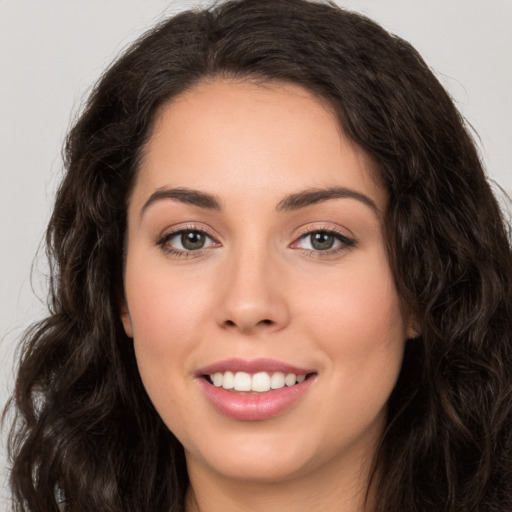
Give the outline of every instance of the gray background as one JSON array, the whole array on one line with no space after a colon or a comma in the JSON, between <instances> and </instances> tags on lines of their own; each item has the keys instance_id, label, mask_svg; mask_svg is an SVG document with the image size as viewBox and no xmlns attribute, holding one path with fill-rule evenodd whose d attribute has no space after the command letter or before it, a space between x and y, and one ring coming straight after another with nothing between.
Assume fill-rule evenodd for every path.
<instances>
[{"instance_id":1,"label":"gray background","mask_svg":"<svg viewBox=\"0 0 512 512\"><path fill-rule=\"evenodd\" d=\"M55 188L61 174L60 151L64 135L87 92L105 67L125 46L165 13L169 14L199 3L191 1L135 0L0 0L0 358L0 408L4 404L13 381L13 352L19 335L26 326L44 314L45 282L46 267L43 254L34 259L42 238ZM369 15L391 31L409 40L421 53L453 96L460 110L478 133L480 151L490 176L512 194L511 146L512 92L512 0L362 0L348 0L338 3ZM0 461L0 509L7 509L7 492L2 485L6 475L5 438L3 434Z\"/></svg>"}]
</instances>

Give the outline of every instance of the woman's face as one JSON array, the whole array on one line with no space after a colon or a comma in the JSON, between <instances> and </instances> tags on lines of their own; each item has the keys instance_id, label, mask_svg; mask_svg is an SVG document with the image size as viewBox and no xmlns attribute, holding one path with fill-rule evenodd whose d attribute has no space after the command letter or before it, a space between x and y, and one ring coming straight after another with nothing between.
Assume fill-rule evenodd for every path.
<instances>
[{"instance_id":1,"label":"woman's face","mask_svg":"<svg viewBox=\"0 0 512 512\"><path fill-rule=\"evenodd\" d=\"M160 416L184 446L190 473L247 480L276 481L334 471L359 471L371 461L385 421L386 404L400 370L405 339L412 334L402 312L386 254L381 222L387 195L372 177L371 163L340 131L335 117L323 103L298 86L275 83L257 84L213 80L195 87L166 105L157 118L129 204L123 323L127 334L133 338L139 370L146 389Z\"/></svg>"}]
</instances>

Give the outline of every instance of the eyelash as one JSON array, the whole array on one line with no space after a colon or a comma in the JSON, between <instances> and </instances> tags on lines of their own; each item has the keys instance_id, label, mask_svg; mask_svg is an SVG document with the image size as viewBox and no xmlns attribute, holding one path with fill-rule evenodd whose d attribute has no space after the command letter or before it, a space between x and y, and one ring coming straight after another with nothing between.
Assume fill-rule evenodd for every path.
<instances>
[{"instance_id":1,"label":"eyelash","mask_svg":"<svg viewBox=\"0 0 512 512\"><path fill-rule=\"evenodd\" d=\"M340 252L356 246L356 241L343 233L331 227L316 227L312 229L305 230L288 246L301 251L309 256L320 258L334 255ZM189 226L164 234L156 243L165 253L178 258L187 258L201 256L210 246L194 250L187 250L177 249L167 244L170 240L186 233L193 233L202 235L213 242L211 246L216 246L220 245L216 239L206 231L193 226ZM339 243L339 247L324 250L295 248L294 245L315 234L324 234L334 236Z\"/></svg>"},{"instance_id":2,"label":"eyelash","mask_svg":"<svg viewBox=\"0 0 512 512\"><path fill-rule=\"evenodd\" d=\"M331 227L316 227L312 229L307 229L302 232L290 246L291 247L301 241L315 234L325 234L334 236L339 243L338 247L325 250L305 249L297 249L303 251L307 256L318 258L329 257L356 246L356 241L340 231Z\"/></svg>"},{"instance_id":3,"label":"eyelash","mask_svg":"<svg viewBox=\"0 0 512 512\"><path fill-rule=\"evenodd\" d=\"M187 227L178 229L165 234L157 241L156 245L160 247L165 253L178 258L187 258L200 256L208 248L202 248L195 250L187 250L177 249L169 245L168 244L170 240L186 233L194 233L202 235L213 242L213 245L220 245L213 236L203 229L200 229L194 226L187 226Z\"/></svg>"}]
</instances>

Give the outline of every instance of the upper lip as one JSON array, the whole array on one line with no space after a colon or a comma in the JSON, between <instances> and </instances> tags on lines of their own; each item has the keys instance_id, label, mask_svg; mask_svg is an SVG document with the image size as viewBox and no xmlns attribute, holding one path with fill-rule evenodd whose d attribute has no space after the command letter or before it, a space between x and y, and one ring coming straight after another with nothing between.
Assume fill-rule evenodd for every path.
<instances>
[{"instance_id":1,"label":"upper lip","mask_svg":"<svg viewBox=\"0 0 512 512\"><path fill-rule=\"evenodd\" d=\"M301 368L278 360L262 358L248 360L237 358L231 358L210 364L198 370L197 375L210 375L218 372L223 373L227 371L237 372L239 371L252 374L260 372L275 372L292 373L298 375L306 375L315 371L311 369Z\"/></svg>"}]
</instances>

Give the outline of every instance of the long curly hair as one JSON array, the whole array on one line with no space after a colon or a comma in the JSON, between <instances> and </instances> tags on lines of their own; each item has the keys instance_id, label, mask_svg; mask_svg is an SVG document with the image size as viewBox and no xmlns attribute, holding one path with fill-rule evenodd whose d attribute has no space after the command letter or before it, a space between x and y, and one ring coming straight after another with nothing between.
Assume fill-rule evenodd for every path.
<instances>
[{"instance_id":1,"label":"long curly hair","mask_svg":"<svg viewBox=\"0 0 512 512\"><path fill-rule=\"evenodd\" d=\"M374 162L389 199L384 225L390 263L399 293L418 321L418 337L407 341L403 368L389 402L387 423L376 458L373 476L377 491L375 512L494 512L512 510L512 254L507 226L487 180L469 131L446 92L413 47L365 17L330 4L298 0L233 0L204 10L184 12L162 22L134 43L101 77L67 139L64 152L66 173L58 192L46 239L51 266L49 315L25 333L14 395L10 404L15 416L10 436L11 476L14 509L21 512L86 511L119 512L181 512L188 483L183 448L156 413L142 385L131 340L125 335L120 319L127 202L156 113L163 104L200 81L218 76L295 83L327 101L337 114L341 128Z\"/></svg>"}]
</instances>

